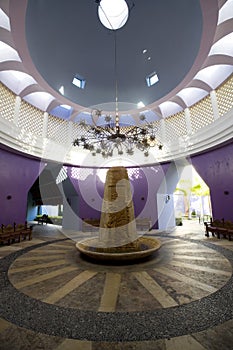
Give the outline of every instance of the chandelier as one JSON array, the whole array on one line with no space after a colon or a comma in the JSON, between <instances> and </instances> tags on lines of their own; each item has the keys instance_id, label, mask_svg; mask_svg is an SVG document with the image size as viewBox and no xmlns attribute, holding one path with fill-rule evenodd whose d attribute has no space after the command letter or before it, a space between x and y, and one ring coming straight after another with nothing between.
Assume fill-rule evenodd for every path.
<instances>
[{"instance_id":1,"label":"chandelier","mask_svg":"<svg viewBox=\"0 0 233 350\"><path fill-rule=\"evenodd\" d=\"M145 124L139 125L120 126L119 120L118 105L117 67L116 62L117 55L116 36L116 30L123 26L128 17L128 11L119 10L119 15L124 17L119 19L118 23L112 22L111 15L111 6L109 6L110 0L97 1L99 8L99 17L101 22L105 27L114 31L115 47L114 68L115 66L115 118L113 119L111 115L105 115L104 121L107 123L103 126L98 126L95 121L98 117L102 116L102 111L97 109L91 112L92 124L87 124L85 120L80 121L79 125L82 130L82 134L73 141L73 146L77 146L90 151L93 156L100 154L104 158L112 157L115 153L122 156L125 152L128 155L133 155L135 148L143 152L145 157L149 157L149 148L157 146L160 151L163 146L158 141L156 137L157 128L153 122L149 123L144 114L139 115L139 119ZM100 15L101 13L106 23L101 19ZM126 8L127 6L126 1L122 0L120 2L125 3ZM115 14L114 21L117 17ZM108 6L104 7L106 3ZM116 4L115 0L112 1Z\"/></svg>"},{"instance_id":2,"label":"chandelier","mask_svg":"<svg viewBox=\"0 0 233 350\"><path fill-rule=\"evenodd\" d=\"M110 115L105 116L106 126L88 125L84 120L79 123L84 132L83 135L77 138L73 142L73 146L80 146L87 150L91 151L91 155L101 154L103 158L113 157L115 150L118 155L122 155L125 153L128 155L133 155L135 148L144 152L144 156L149 157L149 148L157 146L161 150L163 146L157 141L156 134L157 129L153 123L148 123L142 126L134 126L120 127L118 114L115 115L115 123L111 123L112 119ZM97 110L93 113L98 116L101 116L101 111ZM145 115L140 115L140 120L146 120Z\"/></svg>"}]
</instances>

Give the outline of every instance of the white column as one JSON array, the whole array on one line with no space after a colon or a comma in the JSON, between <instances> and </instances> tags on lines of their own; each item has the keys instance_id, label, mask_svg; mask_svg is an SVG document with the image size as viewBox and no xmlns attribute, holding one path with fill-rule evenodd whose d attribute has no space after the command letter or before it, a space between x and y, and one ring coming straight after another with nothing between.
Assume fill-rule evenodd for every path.
<instances>
[{"instance_id":1,"label":"white column","mask_svg":"<svg viewBox=\"0 0 233 350\"><path fill-rule=\"evenodd\" d=\"M214 119L215 120L219 118L220 117L219 112L218 106L216 93L214 89L213 91L210 92L211 102L213 111Z\"/></svg>"},{"instance_id":2,"label":"white column","mask_svg":"<svg viewBox=\"0 0 233 350\"><path fill-rule=\"evenodd\" d=\"M43 125L42 137L45 138L47 137L48 119L48 112L44 112Z\"/></svg>"},{"instance_id":3,"label":"white column","mask_svg":"<svg viewBox=\"0 0 233 350\"><path fill-rule=\"evenodd\" d=\"M187 108L184 110L185 114L185 119L186 123L187 131L188 134L192 132L192 128L190 116L190 112L189 108Z\"/></svg>"},{"instance_id":4,"label":"white column","mask_svg":"<svg viewBox=\"0 0 233 350\"><path fill-rule=\"evenodd\" d=\"M15 100L14 115L14 123L17 127L18 126L19 114L20 112L21 98L20 96L16 96Z\"/></svg>"}]
</instances>

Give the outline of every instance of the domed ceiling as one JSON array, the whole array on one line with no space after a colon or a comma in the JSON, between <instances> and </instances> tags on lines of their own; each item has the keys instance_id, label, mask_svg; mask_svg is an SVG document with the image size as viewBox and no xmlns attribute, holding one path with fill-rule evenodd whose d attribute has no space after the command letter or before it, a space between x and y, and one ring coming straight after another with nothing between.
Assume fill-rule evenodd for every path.
<instances>
[{"instance_id":1,"label":"domed ceiling","mask_svg":"<svg viewBox=\"0 0 233 350\"><path fill-rule=\"evenodd\" d=\"M78 122L84 118L91 123L90 113L95 107L104 111L114 111L116 96L116 80L121 123L132 124L138 123L138 115L142 112L146 114L149 122L168 117L192 105L204 97L223 82L232 72L232 34L233 0L145 0L127 0L129 11L129 19L121 29L114 31L105 28L100 22L97 14L99 1L93 0L73 0L65 1L59 0L41 1L25 0L10 0L3 2L0 15L1 25L1 61L0 80L15 93L32 105L57 117ZM72 84L73 77L77 74L86 80L85 89L80 89ZM148 87L146 83L146 77L155 71L160 80L155 85ZM116 53L114 47L116 38Z\"/></svg>"},{"instance_id":2,"label":"domed ceiling","mask_svg":"<svg viewBox=\"0 0 233 350\"><path fill-rule=\"evenodd\" d=\"M104 27L97 16L98 4L93 0L75 0L65 1L61 0L39 1L29 0L27 5L26 20L26 37L31 57L38 71L46 81L53 89L58 91L60 87L64 85L64 96L74 102L86 107L108 104L115 101L115 82L117 78L118 90L118 99L120 106L136 108L139 101L147 105L165 96L181 83L192 67L199 51L202 36L203 24L202 11L199 0L149 0L143 1L139 0L127 1L129 9L129 18L126 24L115 32ZM79 89L72 84L73 77L77 73L86 80L85 89ZM149 88L146 83L146 77L156 71L159 77L159 82ZM116 77L115 72L115 34L116 36ZM215 10L215 26L217 19L217 14Z\"/></svg>"}]
</instances>

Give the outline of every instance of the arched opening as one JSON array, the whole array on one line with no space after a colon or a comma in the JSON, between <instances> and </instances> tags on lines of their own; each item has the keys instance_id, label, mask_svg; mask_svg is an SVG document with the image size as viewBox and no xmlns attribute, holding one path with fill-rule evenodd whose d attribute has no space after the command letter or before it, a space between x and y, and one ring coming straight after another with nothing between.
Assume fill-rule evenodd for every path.
<instances>
[{"instance_id":1,"label":"arched opening","mask_svg":"<svg viewBox=\"0 0 233 350\"><path fill-rule=\"evenodd\" d=\"M194 168L191 164L184 167L182 171L174 193L174 208L176 221L176 225L179 226L186 222L184 220L195 220L200 223L205 221L209 221L212 216L212 213L210 197L210 191L207 185Z\"/></svg>"}]
</instances>

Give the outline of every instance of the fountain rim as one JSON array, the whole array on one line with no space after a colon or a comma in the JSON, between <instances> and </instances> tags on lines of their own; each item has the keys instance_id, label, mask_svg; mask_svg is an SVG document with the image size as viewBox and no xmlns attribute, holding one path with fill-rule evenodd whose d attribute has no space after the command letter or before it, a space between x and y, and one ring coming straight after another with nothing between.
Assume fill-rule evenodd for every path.
<instances>
[{"instance_id":1,"label":"fountain rim","mask_svg":"<svg viewBox=\"0 0 233 350\"><path fill-rule=\"evenodd\" d=\"M130 252L115 253L107 252L99 252L85 249L84 245L86 245L92 241L99 240L99 236L94 236L96 237L87 238L76 243L76 246L77 250L83 254L88 256L97 260L101 260L110 261L112 260L117 261L132 260L136 260L147 257L151 255L161 247L161 242L157 238L151 237L139 236L141 237L137 238L149 246L149 248L145 250L136 251ZM150 243L152 244L148 244L148 240Z\"/></svg>"}]
</instances>

